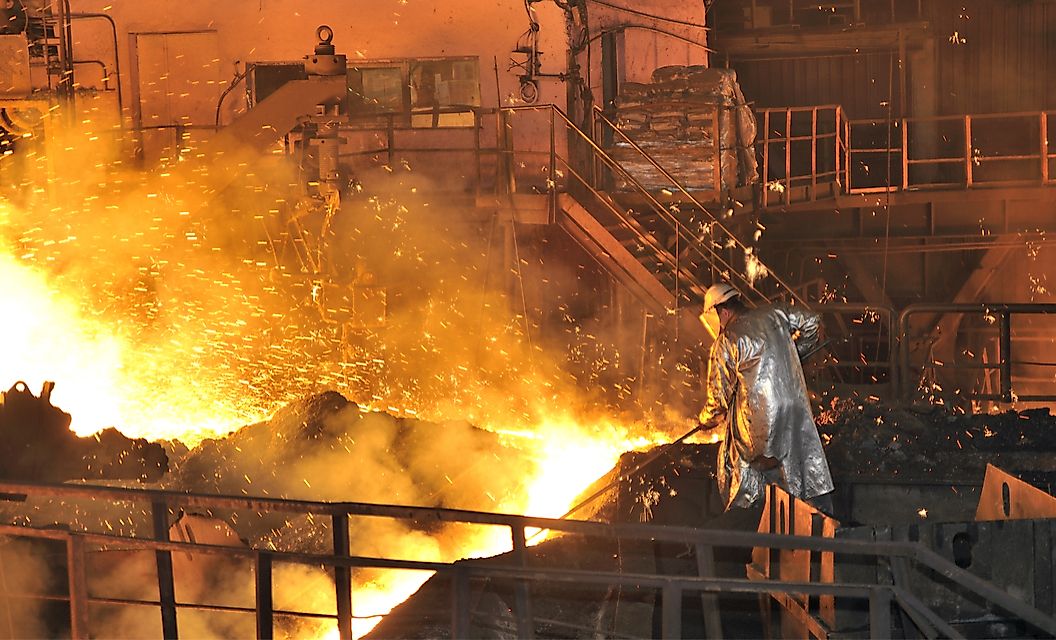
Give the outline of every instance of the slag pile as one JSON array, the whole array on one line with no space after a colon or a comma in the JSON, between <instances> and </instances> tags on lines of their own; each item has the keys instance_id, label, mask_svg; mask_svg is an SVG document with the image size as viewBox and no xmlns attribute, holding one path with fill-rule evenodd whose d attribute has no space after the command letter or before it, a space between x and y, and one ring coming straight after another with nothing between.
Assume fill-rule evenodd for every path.
<instances>
[{"instance_id":1,"label":"slag pile","mask_svg":"<svg viewBox=\"0 0 1056 640\"><path fill-rule=\"evenodd\" d=\"M1041 453L1056 449L1056 419L1047 408L991 414L957 414L937 405L923 409L889 405L878 401L855 399L834 399L829 407L819 413L816 421L821 432L827 457L834 474L840 476L925 477L958 475L963 478L981 478L988 462L1016 469L1047 471L1056 469Z\"/></svg>"}]
</instances>

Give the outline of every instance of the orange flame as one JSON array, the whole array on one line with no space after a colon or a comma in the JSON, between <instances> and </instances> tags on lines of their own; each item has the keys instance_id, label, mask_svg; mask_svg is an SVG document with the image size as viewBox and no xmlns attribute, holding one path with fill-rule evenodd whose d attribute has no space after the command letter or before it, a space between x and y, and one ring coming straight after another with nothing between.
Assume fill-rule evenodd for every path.
<instances>
[{"instance_id":1,"label":"orange flame","mask_svg":"<svg viewBox=\"0 0 1056 640\"><path fill-rule=\"evenodd\" d=\"M169 349L142 349L134 334L87 309L83 292L59 288L50 264L36 264L37 257L25 254L17 239L0 237L0 282L4 282L0 305L0 335L4 356L0 361L0 387L21 380L38 390L46 379L57 383L52 402L73 415L73 431L84 436L113 425L129 436L153 439L178 439L190 445L266 418L287 398L273 398L270 406L262 402L260 392L239 398L237 385L250 383L227 371L223 375L207 368L213 360L193 367L187 363L209 345L173 339ZM497 416L506 416L483 397L478 406L454 405L467 418L491 416L478 422L503 435L511 445L532 452L536 470L524 480L522 493L499 502L494 510L546 517L561 517L585 488L613 467L623 452L668 441L668 436L640 425L626 425L544 409L535 412L542 417L512 428ZM388 572L365 584L357 584L354 606L356 616L384 614L419 588L430 575L424 573ZM449 561L464 557L492 555L510 550L509 530L495 527L468 533L457 547L444 550L423 542L415 552L420 560ZM354 632L358 637L377 625L378 618L356 619ZM0 224L16 216L12 206L0 198ZM258 276L265 280L271 265L257 263ZM517 357L498 345L495 350L513 362ZM45 245L61 240L39 237L33 241ZM241 326L222 328L238 337ZM532 391L534 380L522 385L525 394ZM198 244L192 233L183 239ZM93 210L86 202L83 213Z\"/></svg>"}]
</instances>

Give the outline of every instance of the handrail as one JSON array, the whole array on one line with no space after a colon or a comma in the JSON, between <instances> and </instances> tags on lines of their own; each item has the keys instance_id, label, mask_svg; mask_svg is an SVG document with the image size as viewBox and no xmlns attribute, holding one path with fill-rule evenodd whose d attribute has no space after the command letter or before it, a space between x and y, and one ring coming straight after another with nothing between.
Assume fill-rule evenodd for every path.
<instances>
[{"instance_id":1,"label":"handrail","mask_svg":"<svg viewBox=\"0 0 1056 640\"><path fill-rule=\"evenodd\" d=\"M676 277L682 277L687 279L694 285L703 289L704 285L695 276L680 265L678 259L658 243L651 235L643 233L633 224L633 218L628 217L623 211L588 183L568 161L558 157L566 169L575 177L587 186L593 196L599 201L631 231L637 240L652 249L655 255L668 266L673 268L677 273ZM676 309L678 305L677 296L675 300ZM614 165L614 168L619 168L619 165Z\"/></svg>"},{"instance_id":2,"label":"handrail","mask_svg":"<svg viewBox=\"0 0 1056 640\"><path fill-rule=\"evenodd\" d=\"M681 266L678 256L673 255L663 247L659 245L653 237L641 231L626 214L613 204L607 195L597 190L591 182L579 173L570 160L562 157L553 149L552 161L559 161L600 201L634 234L636 239L649 247L659 259L674 270L674 277L687 279L692 284L703 290L704 286L696 276ZM587 135L556 105L511 107L506 110L513 112L545 110L560 117L571 132L587 143L594 153L599 158L610 168L616 171L634 187L636 191L644 196L654 212L665 218L672 216L665 206L624 167L607 153L594 139ZM702 257L722 262L729 270L734 271L715 251L701 252ZM676 294L674 298L676 311L680 303Z\"/></svg>"},{"instance_id":3,"label":"handrail","mask_svg":"<svg viewBox=\"0 0 1056 640\"><path fill-rule=\"evenodd\" d=\"M704 290L705 286L692 272L681 266L679 256L673 255L663 247L657 244L653 237L640 231L629 217L611 202L607 196L598 190L584 177L580 175L568 160L555 155L585 186L615 214L638 239L653 248L657 256L667 264L675 269L675 276L687 279L692 285ZM598 157L610 168L616 170L622 178L628 181L651 204L653 212L677 226L681 224L670 212L644 185L620 163L603 150L597 143L578 128L559 108L553 107L553 111L561 116L573 133L588 143ZM705 259L719 263L733 274L737 272L721 255L710 249L705 254L700 243L690 238L692 247ZM679 229L681 239L686 239L684 234ZM676 295L675 302L677 308L678 300Z\"/></svg>"},{"instance_id":4,"label":"handrail","mask_svg":"<svg viewBox=\"0 0 1056 640\"><path fill-rule=\"evenodd\" d=\"M847 122L842 106L835 104L813 106L760 108L756 112L756 119L759 124L756 146L761 165L760 198L764 208L771 206L771 168L775 166L771 161L771 147L776 145L781 163L776 165L783 177L773 181L784 186L779 193L778 204L788 205L792 203L792 188L799 186L809 186L807 200L818 201L818 186L825 184L834 184L844 189L848 182L847 152L848 146ZM793 162L793 158L802 159L802 152L793 153L793 144L797 142L802 143L809 142L809 171ZM805 125L792 117L801 114L811 114L809 134L792 135L793 127ZM819 152L827 148L825 157L827 167L819 172ZM823 133L819 133L819 125L823 122L827 123ZM774 130L783 128L783 134ZM830 123L832 130L827 130Z\"/></svg>"},{"instance_id":5,"label":"handrail","mask_svg":"<svg viewBox=\"0 0 1056 640\"><path fill-rule=\"evenodd\" d=\"M886 372L890 388L897 393L899 369L896 359L898 352L895 343L897 335L895 326L896 320L895 310L891 306L862 303L823 303L815 306L813 310L824 318L826 315L843 316L856 315L862 317L862 323L855 323L859 330L864 327L867 319L872 326L870 333L886 339L887 349L887 359L867 357L865 353L860 353L851 359L828 363L828 367L837 371L860 369L871 369ZM857 334L837 334L830 330L826 335L838 343L848 336ZM830 349L834 356L847 355L834 346ZM872 320L866 317L872 315Z\"/></svg>"},{"instance_id":6,"label":"handrail","mask_svg":"<svg viewBox=\"0 0 1056 640\"><path fill-rule=\"evenodd\" d=\"M892 174L889 185L868 184L857 187L849 183L845 193L868 193L883 190L904 190L959 186L966 188L989 187L1029 183L1051 185L1056 178L1050 166L1056 157L1051 151L1048 139L1051 118L1056 112L1049 110L1023 112L947 115L890 119L871 119L849 120L848 127L853 128L881 126L901 130L890 141L874 146L850 145L850 154L887 154L898 163L894 168L900 167L901 177ZM990 123L1006 120L1009 127L1017 129L1024 135L1008 149L989 153L977 136L983 123ZM1032 162L1030 173L1017 172L1023 176L1006 177L1000 174L984 174L985 164L1022 162ZM1013 140L1013 136L1002 134L989 140L1003 145ZM950 129L941 138L936 131L927 131L928 124L934 127L942 125ZM932 174L913 174L910 168L929 167ZM912 129L925 127L925 136L914 135Z\"/></svg>"},{"instance_id":7,"label":"handrail","mask_svg":"<svg viewBox=\"0 0 1056 640\"><path fill-rule=\"evenodd\" d=\"M601 108L596 105L593 108L593 116L611 128L640 155L644 158L698 209L706 215L711 226L716 227L730 239L739 249L747 251L748 247L734 234L676 179L658 162L605 115ZM782 280L775 272L771 271L770 276L789 297L798 303L808 307L806 302L798 296L793 289ZM678 232L692 242L698 242L693 236L686 236L683 224L676 217L671 216ZM751 289L765 300L767 296L757 289L751 281L745 278Z\"/></svg>"},{"instance_id":8,"label":"handrail","mask_svg":"<svg viewBox=\"0 0 1056 640\"><path fill-rule=\"evenodd\" d=\"M969 393L973 399L999 401L1009 403L1016 399L1026 402L1045 402L1056 400L1056 394L1015 396L1012 386L1012 365L1017 363L1011 357L1012 344L1011 317L1017 314L1036 314L1045 315L1056 314L1056 304L1050 303L962 303L932 304L923 303L908 305L898 318L899 338L901 397L908 400L914 391L910 384L911 354L910 318L918 314L962 314L971 313L984 314L992 317L997 325L999 344L998 361L993 364L984 364L975 368L1000 371L1000 394ZM930 363L954 369L963 368L952 363ZM929 363L923 362L921 368L927 370ZM930 333L934 325L928 327ZM1047 364L1056 366L1055 362Z\"/></svg>"},{"instance_id":9,"label":"handrail","mask_svg":"<svg viewBox=\"0 0 1056 640\"><path fill-rule=\"evenodd\" d=\"M638 240L652 252L662 264L673 269L674 280L686 282L689 290L697 289L700 296L707 285L693 272L693 260L685 265L681 258L687 251L703 260L715 270L728 272L730 278L735 280L739 289L750 292L761 301L769 298L759 287L710 244L698 238L645 186L590 135L579 128L565 112L554 104L475 109L477 123L481 122L484 115L497 115L503 113L550 113L551 140L554 136L555 121L560 122L574 139L585 143L594 162L600 162L613 171L637 194L644 199L650 211L672 230L679 249L674 253L657 243L655 239L635 226L633 218L629 218L585 175L551 143L549 149L539 148L533 152L552 157L551 166L559 162L618 218ZM598 111L598 121L614 128L621 140L625 141L671 182L672 190L685 196L686 201L701 211L707 224L730 239L734 248L746 252L749 248L712 214L701 202L650 155ZM779 290L799 303L806 305L805 301L794 292L772 270L768 270ZM476 146L463 150L499 154L511 152L497 147L493 149L480 147L478 139ZM371 149L370 154L388 153L392 156L394 148ZM432 151L409 147L408 152ZM680 302L676 284L675 298L677 306ZM350 121L340 126L347 126L355 124ZM531 153L534 151L518 151L515 153ZM359 119L369 124L371 119ZM390 135L389 145L394 144Z\"/></svg>"},{"instance_id":10,"label":"handrail","mask_svg":"<svg viewBox=\"0 0 1056 640\"><path fill-rule=\"evenodd\" d=\"M588 536L620 539L625 538L693 544L705 548L720 546L808 550L877 557L900 557L915 561L936 573L959 584L1044 631L1056 635L1056 620L980 578L964 570L918 543L899 541L886 542L795 536L642 524L615 524L452 509L355 502L289 501L273 498L220 495L89 485L1 482L0 492L10 499L15 496L77 497L149 502L155 511L181 505L227 509L265 509L329 514L347 528L349 515L506 526L511 528L515 556L524 552L524 528L532 527ZM384 568L445 570L459 567L470 572L488 570L459 563L455 565L391 559L358 557L337 548L333 556L201 545L204 552L268 555L290 561L349 568L363 566ZM68 540L74 537L99 544L145 545L160 552L186 550L186 543L171 542L156 535L154 540L90 533L36 529L11 525L0 525L0 533L39 532L32 535ZM740 589L740 582L708 578L674 578L670 576L632 576L626 574L618 579L664 587L694 588L708 586L719 590ZM510 578L544 579L562 572L514 566L501 568L500 574ZM815 583L787 587L788 591L800 593L825 588ZM763 591L786 590L775 583L765 583ZM583 575L570 572L561 579L585 579Z\"/></svg>"},{"instance_id":11,"label":"handrail","mask_svg":"<svg viewBox=\"0 0 1056 640\"><path fill-rule=\"evenodd\" d=\"M468 583L473 578L509 580L520 582L550 582L660 589L664 597L663 637L680 637L682 591L763 595L771 593L829 595L869 600L869 606L884 606L893 599L909 600L912 610L938 618L900 587L880 584L776 581L754 581L743 579L568 569L550 567L454 562L407 561L361 556L343 557L319 554L263 550L185 542L168 542L129 539L103 534L91 534L5 525L0 525L0 535L47 539L66 543L69 572L85 565L86 543L126 550L136 549L158 553L206 554L248 559L255 562L256 603L253 608L236 606L182 602L174 604L176 608L257 614L257 637L272 638L274 614L321 619L339 619L338 615L276 609L271 605L272 569L275 562L338 569L387 569L435 572L452 576L454 583L452 609L452 637L467 637L469 612ZM72 576L69 596L55 598L23 594L19 598L57 600L70 602L72 638L89 638L88 603L164 606L161 601L132 598L111 598L89 595L86 574L78 578ZM886 616L876 615L872 630L874 637L881 637L890 631Z\"/></svg>"},{"instance_id":12,"label":"handrail","mask_svg":"<svg viewBox=\"0 0 1056 640\"><path fill-rule=\"evenodd\" d=\"M713 264L718 264L733 277L738 277L747 282L749 281L718 253L688 234L679 220L634 176L620 163L609 155L595 140L580 129L560 108L553 105L507 107L503 110L512 112L527 111L547 111L559 115L574 136L587 143L596 156L610 168L618 172L650 205L653 211L675 228L680 242L685 242L703 258ZM554 159L562 162L592 194L602 200L606 205L637 238L652 249L657 257L675 270L675 277L685 279L702 291L706 287L692 272L681 266L679 258L657 244L651 236L643 233L620 211L588 180L577 172L571 162L555 153ZM679 302L676 294L675 300L676 309Z\"/></svg>"}]
</instances>

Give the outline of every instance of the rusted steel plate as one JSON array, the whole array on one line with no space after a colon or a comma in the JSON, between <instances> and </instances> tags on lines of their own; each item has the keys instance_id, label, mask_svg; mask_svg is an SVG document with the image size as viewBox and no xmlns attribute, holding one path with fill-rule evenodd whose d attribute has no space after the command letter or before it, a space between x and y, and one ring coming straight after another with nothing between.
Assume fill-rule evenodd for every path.
<instances>
[{"instance_id":1,"label":"rusted steel plate","mask_svg":"<svg viewBox=\"0 0 1056 640\"><path fill-rule=\"evenodd\" d=\"M1049 494L988 463L975 518L976 521L1014 520L1052 518L1056 517L1056 497Z\"/></svg>"}]
</instances>

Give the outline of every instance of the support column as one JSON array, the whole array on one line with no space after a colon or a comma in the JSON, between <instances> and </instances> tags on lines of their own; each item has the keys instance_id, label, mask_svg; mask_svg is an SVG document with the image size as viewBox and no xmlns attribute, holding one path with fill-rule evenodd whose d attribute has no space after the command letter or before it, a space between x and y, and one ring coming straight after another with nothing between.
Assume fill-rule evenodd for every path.
<instances>
[{"instance_id":1,"label":"support column","mask_svg":"<svg viewBox=\"0 0 1056 640\"><path fill-rule=\"evenodd\" d=\"M160 604L162 620L162 632L164 640L175 640L179 637L178 633L173 568L171 551L155 551ZM153 526L155 540L165 542L169 541L168 505L164 502L153 502L152 507Z\"/></svg>"}]
</instances>

